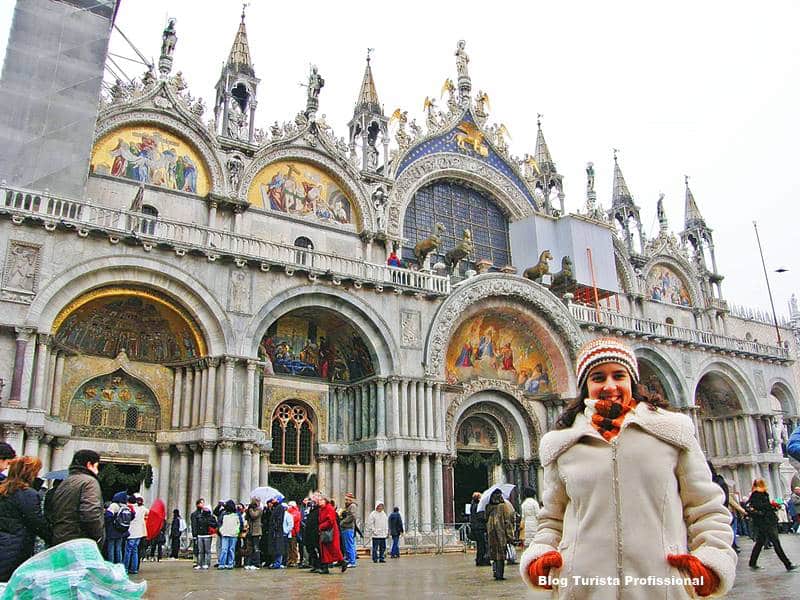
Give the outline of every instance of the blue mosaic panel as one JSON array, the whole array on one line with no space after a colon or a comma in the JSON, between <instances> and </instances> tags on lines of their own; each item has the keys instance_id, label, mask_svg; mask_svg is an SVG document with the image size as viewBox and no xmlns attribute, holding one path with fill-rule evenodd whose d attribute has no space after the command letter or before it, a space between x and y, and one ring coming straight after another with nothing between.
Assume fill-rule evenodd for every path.
<instances>
[{"instance_id":1,"label":"blue mosaic panel","mask_svg":"<svg viewBox=\"0 0 800 600\"><path fill-rule=\"evenodd\" d=\"M414 162L423 157L433 154L446 152L463 153L458 147L454 136L455 129L424 142L412 148L399 165L396 176L397 177ZM481 157L471 151L470 155L484 161L490 166L510 179L518 189L528 200L532 206L536 207L536 203L532 195L524 184L504 158L497 154L487 142L488 157ZM464 117L463 121L475 123L469 112Z\"/></svg>"},{"instance_id":2,"label":"blue mosaic panel","mask_svg":"<svg viewBox=\"0 0 800 600\"><path fill-rule=\"evenodd\" d=\"M453 182L440 180L418 190L407 209L404 220L403 237L407 240L402 252L404 260L415 261L413 250L418 242L430 236L436 223L443 223L446 232L441 236L442 244L437 253L431 256L431 264L444 260L445 253L455 247L462 238L464 229L471 229L475 251L469 258L473 260L488 259L498 268L509 264L509 247L508 222L490 197L478 191Z\"/></svg>"}]
</instances>

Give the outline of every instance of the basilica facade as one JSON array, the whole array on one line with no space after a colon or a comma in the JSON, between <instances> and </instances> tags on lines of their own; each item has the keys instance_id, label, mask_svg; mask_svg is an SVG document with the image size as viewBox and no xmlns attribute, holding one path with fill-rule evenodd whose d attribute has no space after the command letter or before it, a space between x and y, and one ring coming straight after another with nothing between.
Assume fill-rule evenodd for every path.
<instances>
[{"instance_id":1,"label":"basilica facade","mask_svg":"<svg viewBox=\"0 0 800 600\"><path fill-rule=\"evenodd\" d=\"M269 484L284 490L323 489L340 502L352 491L367 512L377 499L400 508L411 531L428 531L462 519L471 493L498 481L539 488L538 441L578 392L572 366L578 347L593 336L621 336L635 349L644 383L694 420L702 448L726 479L745 492L754 477L764 477L779 496L795 475L781 452L787 430L800 422L796 362L800 317L777 328L761 315L734 308L724 299L712 236L687 183L684 227L673 235L659 202L660 234L648 240L616 156L610 207L598 203L592 164L587 166L586 196L569 201L580 209L568 212L561 178L539 123L534 153L517 159L508 152L505 128L491 123L485 92L473 90L466 45L457 44L454 73L446 80L441 99L425 99L424 127L399 109L389 114L379 101L369 57L346 138L337 138L320 113L325 81L314 67L308 76L307 103L291 121L255 128L259 80L251 63L244 15L217 85L215 107L209 112L172 64L178 34L168 25L158 66L130 86L118 82L100 103L84 198L4 184L0 187L0 307L0 418L4 439L26 454L37 454L49 471L66 467L74 449L93 447L120 473L144 473L141 492L188 513L196 500L247 499L252 488Z\"/></svg>"}]
</instances>

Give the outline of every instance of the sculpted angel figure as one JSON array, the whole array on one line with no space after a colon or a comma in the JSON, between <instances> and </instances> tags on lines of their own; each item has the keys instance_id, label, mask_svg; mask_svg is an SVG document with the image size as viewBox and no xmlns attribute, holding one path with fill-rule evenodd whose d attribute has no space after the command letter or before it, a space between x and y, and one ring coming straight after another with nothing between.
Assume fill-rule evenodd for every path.
<instances>
[{"instance_id":1,"label":"sculpted angel figure","mask_svg":"<svg viewBox=\"0 0 800 600\"><path fill-rule=\"evenodd\" d=\"M438 130L440 126L440 122L436 113L435 99L426 96L423 107L426 114L426 126L429 133Z\"/></svg>"},{"instance_id":2,"label":"sculpted angel figure","mask_svg":"<svg viewBox=\"0 0 800 600\"><path fill-rule=\"evenodd\" d=\"M314 99L318 98L319 93L325 83L323 78L319 75L317 66L312 64L308 82L308 99Z\"/></svg>"}]
</instances>

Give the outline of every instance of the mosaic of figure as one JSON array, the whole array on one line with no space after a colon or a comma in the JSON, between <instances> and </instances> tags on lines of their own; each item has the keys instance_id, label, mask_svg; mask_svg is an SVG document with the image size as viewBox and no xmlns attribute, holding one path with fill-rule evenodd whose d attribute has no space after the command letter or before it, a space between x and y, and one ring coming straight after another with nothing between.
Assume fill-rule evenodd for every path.
<instances>
[{"instance_id":1,"label":"mosaic of figure","mask_svg":"<svg viewBox=\"0 0 800 600\"><path fill-rule=\"evenodd\" d=\"M472 448L495 449L497 446L497 439L496 434L484 420L474 417L470 417L463 422L459 429L458 438L458 444L459 448Z\"/></svg>"},{"instance_id":2,"label":"mosaic of figure","mask_svg":"<svg viewBox=\"0 0 800 600\"><path fill-rule=\"evenodd\" d=\"M91 161L93 173L124 178L152 185L162 186L171 189L203 195L208 192L208 179L199 157L195 151L179 139L161 130L144 127L127 127L111 133L96 144Z\"/></svg>"},{"instance_id":3,"label":"mosaic of figure","mask_svg":"<svg viewBox=\"0 0 800 600\"><path fill-rule=\"evenodd\" d=\"M258 174L251 185L248 200L258 206L300 217L330 223L349 224L353 223L352 204L340 187L332 178L322 171L308 164L295 161L289 162L281 161L269 165Z\"/></svg>"},{"instance_id":4,"label":"mosaic of figure","mask_svg":"<svg viewBox=\"0 0 800 600\"><path fill-rule=\"evenodd\" d=\"M450 340L447 356L447 379L450 384L477 378L500 379L516 385L526 393L543 394L553 391L553 384L548 361L539 341L530 334L530 325L512 311L494 311L468 319L460 325Z\"/></svg>"},{"instance_id":5,"label":"mosaic of figure","mask_svg":"<svg viewBox=\"0 0 800 600\"><path fill-rule=\"evenodd\" d=\"M159 427L159 406L154 394L146 384L132 377L120 369L109 375L97 377L85 383L76 391L70 403L68 420L74 424L115 429L134 429L138 431L156 431Z\"/></svg>"},{"instance_id":6,"label":"mosaic of figure","mask_svg":"<svg viewBox=\"0 0 800 600\"><path fill-rule=\"evenodd\" d=\"M201 355L193 333L184 319L160 303L138 296L120 297L101 298L91 301L67 317L56 334L56 341L81 353L103 356L111 358L116 357L123 349L131 360L156 363L184 360Z\"/></svg>"},{"instance_id":7,"label":"mosaic of figure","mask_svg":"<svg viewBox=\"0 0 800 600\"><path fill-rule=\"evenodd\" d=\"M375 372L368 347L361 336L350 327L334 317L324 316L318 319L303 317L288 316L278 319L269 329L259 345L259 357L263 359L268 358L275 373L318 378L333 382L342 381L352 381L373 375Z\"/></svg>"},{"instance_id":8,"label":"mosaic of figure","mask_svg":"<svg viewBox=\"0 0 800 600\"><path fill-rule=\"evenodd\" d=\"M685 285L679 277L669 268L662 266L656 266L650 271L647 287L651 300L685 306L691 306L691 302L689 293Z\"/></svg>"}]
</instances>

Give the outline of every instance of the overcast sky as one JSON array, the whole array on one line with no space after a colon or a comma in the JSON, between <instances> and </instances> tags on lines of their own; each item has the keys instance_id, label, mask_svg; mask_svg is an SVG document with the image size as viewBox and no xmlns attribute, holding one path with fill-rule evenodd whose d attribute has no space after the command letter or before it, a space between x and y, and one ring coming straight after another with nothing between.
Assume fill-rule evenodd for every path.
<instances>
[{"instance_id":1,"label":"overcast sky","mask_svg":"<svg viewBox=\"0 0 800 600\"><path fill-rule=\"evenodd\" d=\"M612 148L618 148L622 171L641 211L645 232L652 237L659 231L654 208L660 191L666 194L665 206L673 232L682 229L684 214L684 174L688 174L695 199L713 234L725 298L740 305L768 308L768 299L752 223L757 219L778 313L786 315L789 295L800 290L800 263L796 247L800 222L798 156L800 92L800 2L774 1L758 4L737 1L609 2L485 2L305 2L293 9L268 0L251 0L246 19L251 53L260 82L256 125L265 128L274 121L291 120L305 105L305 90L297 84L307 78L309 63L317 64L326 84L320 95L320 110L339 135L344 135L362 77L367 46L375 48L372 64L379 95L387 114L400 106L424 124L422 106L425 95L438 96L445 77L455 77L454 53L457 40L465 39L474 91L487 90L491 101L490 121L507 124L512 154L533 153L536 135L536 113L543 113L543 129L558 170L564 175L567 209L573 211L584 206L586 161L594 161L599 202L608 207L612 188ZM194 95L204 96L210 117L214 87L240 21L241 3L232 1L160 0L123 0L116 24L146 56L157 62L166 17L176 17L178 38L174 70L182 70ZM133 55L117 33L112 38L112 52ZM129 75L138 75L142 67L127 62ZM785 274L772 273L778 267L789 269Z\"/></svg>"}]
</instances>

